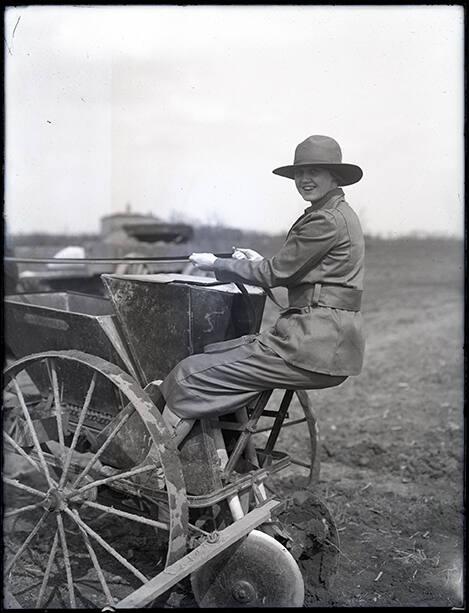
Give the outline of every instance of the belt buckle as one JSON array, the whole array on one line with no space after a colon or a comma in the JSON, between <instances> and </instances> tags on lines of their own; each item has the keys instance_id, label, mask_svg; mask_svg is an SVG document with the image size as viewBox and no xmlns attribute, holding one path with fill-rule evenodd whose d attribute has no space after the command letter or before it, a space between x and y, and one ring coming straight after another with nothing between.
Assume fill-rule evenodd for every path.
<instances>
[{"instance_id":1,"label":"belt buckle","mask_svg":"<svg viewBox=\"0 0 469 613\"><path fill-rule=\"evenodd\" d=\"M313 294L311 302L311 306L313 307L317 307L319 302L320 295L322 287L322 284L318 283L317 282L314 286Z\"/></svg>"}]
</instances>

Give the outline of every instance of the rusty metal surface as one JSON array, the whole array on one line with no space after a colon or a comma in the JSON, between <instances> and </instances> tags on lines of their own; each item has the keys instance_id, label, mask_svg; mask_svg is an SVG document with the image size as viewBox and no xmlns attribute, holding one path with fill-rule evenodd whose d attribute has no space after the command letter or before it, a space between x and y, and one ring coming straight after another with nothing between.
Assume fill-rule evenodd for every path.
<instances>
[{"instance_id":1,"label":"rusty metal surface","mask_svg":"<svg viewBox=\"0 0 469 613\"><path fill-rule=\"evenodd\" d=\"M147 279L121 275L103 275L103 281L109 293L134 360L145 383L157 378L162 380L180 360L194 353L200 353L207 344L238 337L249 332L250 314L243 295L229 284L202 286L185 282L158 282L159 275L149 275ZM259 328L266 296L258 291L250 296L258 319L255 325Z\"/></svg>"},{"instance_id":2,"label":"rusty metal surface","mask_svg":"<svg viewBox=\"0 0 469 613\"><path fill-rule=\"evenodd\" d=\"M7 381L38 360L58 358L73 365L81 364L96 370L118 388L127 401L135 408L144 424L151 438L153 444L150 448L150 454L156 454L158 460L163 468L170 513L169 543L167 557L167 564L171 564L185 554L187 542L188 507L184 479L177 450L170 438L169 433L161 416L148 395L127 373L117 366L99 357L89 355L83 352L73 350L58 352L54 351L44 352L20 359L5 370L3 379Z\"/></svg>"},{"instance_id":3,"label":"rusty metal surface","mask_svg":"<svg viewBox=\"0 0 469 613\"><path fill-rule=\"evenodd\" d=\"M137 376L125 342L119 333L116 317L113 313L112 305L108 299L70 292L53 292L7 296L4 303L5 323L5 342L17 359L36 353L53 350L78 350L104 359ZM80 389L89 384L86 371L77 364L63 362L60 367L62 380L66 383L63 401L73 405L81 405L83 401ZM112 386L103 379L96 390L93 399L93 407L104 413L115 414L119 401ZM41 394L47 395L50 383L45 367L34 365L30 370L30 375Z\"/></svg>"},{"instance_id":4,"label":"rusty metal surface","mask_svg":"<svg viewBox=\"0 0 469 613\"><path fill-rule=\"evenodd\" d=\"M180 446L179 454L185 479L188 495L201 496L209 494L222 489L221 472L215 444L212 435L212 429L209 420L200 420L194 426L189 434Z\"/></svg>"},{"instance_id":5,"label":"rusty metal surface","mask_svg":"<svg viewBox=\"0 0 469 613\"><path fill-rule=\"evenodd\" d=\"M291 462L288 454L278 451L273 451L271 455L272 463L268 468L261 468L254 470L235 476L232 475L229 483L207 495L188 495L187 497L190 508L200 508L209 507L221 501L226 499L231 495L241 493L248 488L252 488L254 484L261 483L273 474L282 470L289 466ZM260 459L262 459L262 450L257 450Z\"/></svg>"}]
</instances>

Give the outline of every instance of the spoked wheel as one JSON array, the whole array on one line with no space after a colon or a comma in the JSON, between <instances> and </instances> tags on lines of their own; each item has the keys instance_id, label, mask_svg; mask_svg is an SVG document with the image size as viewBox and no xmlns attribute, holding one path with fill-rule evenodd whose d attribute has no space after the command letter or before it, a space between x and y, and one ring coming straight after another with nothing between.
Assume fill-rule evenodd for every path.
<instances>
[{"instance_id":1,"label":"spoked wheel","mask_svg":"<svg viewBox=\"0 0 469 613\"><path fill-rule=\"evenodd\" d=\"M160 415L149 397L133 379L118 367L94 356L75 351L40 353L21 359L6 369L4 376L4 544L5 548L4 571L5 590L24 608L87 608L113 606L186 552L188 516L184 482L178 455Z\"/></svg>"}]
</instances>

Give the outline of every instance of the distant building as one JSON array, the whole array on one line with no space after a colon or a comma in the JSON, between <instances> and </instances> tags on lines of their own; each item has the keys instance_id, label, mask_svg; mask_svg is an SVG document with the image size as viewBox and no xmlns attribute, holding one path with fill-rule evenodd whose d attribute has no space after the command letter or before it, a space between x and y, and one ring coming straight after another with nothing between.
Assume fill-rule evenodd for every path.
<instances>
[{"instance_id":1,"label":"distant building","mask_svg":"<svg viewBox=\"0 0 469 613\"><path fill-rule=\"evenodd\" d=\"M101 217L100 233L105 243L121 243L129 240L129 236L127 232L123 227L136 224L153 224L161 222L161 219L151 214L132 213L128 208L128 212L116 213Z\"/></svg>"}]
</instances>

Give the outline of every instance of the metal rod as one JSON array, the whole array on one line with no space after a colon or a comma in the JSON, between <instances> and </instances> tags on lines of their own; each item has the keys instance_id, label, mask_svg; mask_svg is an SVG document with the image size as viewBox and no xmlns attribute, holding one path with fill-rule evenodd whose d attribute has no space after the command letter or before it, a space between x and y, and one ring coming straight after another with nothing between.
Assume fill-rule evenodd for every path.
<instances>
[{"instance_id":1,"label":"metal rod","mask_svg":"<svg viewBox=\"0 0 469 613\"><path fill-rule=\"evenodd\" d=\"M42 450L33 424L30 416L22 393L17 381L15 377L13 377L13 382L22 410L30 431L33 441L35 447L38 454L39 460L43 470L48 483L49 487L53 487L53 483L46 463L44 455Z\"/></svg>"},{"instance_id":2,"label":"metal rod","mask_svg":"<svg viewBox=\"0 0 469 613\"><path fill-rule=\"evenodd\" d=\"M95 386L97 376L97 372L94 372L90 385L87 392L83 406L81 410L79 418L69 450L65 460L62 475L59 484L59 489L63 486L66 480L72 458L72 456L82 428Z\"/></svg>"},{"instance_id":3,"label":"metal rod","mask_svg":"<svg viewBox=\"0 0 469 613\"><path fill-rule=\"evenodd\" d=\"M36 608L40 608L43 600L45 591L48 583L50 574L57 550L59 537L58 528L55 533L53 544L50 552L45 572L42 583L36 603Z\"/></svg>"},{"instance_id":4,"label":"metal rod","mask_svg":"<svg viewBox=\"0 0 469 613\"><path fill-rule=\"evenodd\" d=\"M148 579L110 545L81 519L77 510L72 511L65 507L65 512L80 526L86 531L88 535L95 539L104 549L144 583L148 583Z\"/></svg>"},{"instance_id":5,"label":"metal rod","mask_svg":"<svg viewBox=\"0 0 469 613\"><path fill-rule=\"evenodd\" d=\"M224 470L224 477L228 479L236 464L245 448L246 445L252 433L249 429L256 425L271 395L273 390L268 390L261 392L257 401L255 408L249 421L246 425L246 429L239 437L235 447Z\"/></svg>"},{"instance_id":6,"label":"metal rod","mask_svg":"<svg viewBox=\"0 0 469 613\"><path fill-rule=\"evenodd\" d=\"M281 428L286 416L293 394L293 390L286 390L282 400L281 405L279 409L278 414L273 425L271 432L264 451L270 455L274 447L280 433Z\"/></svg>"},{"instance_id":7,"label":"metal rod","mask_svg":"<svg viewBox=\"0 0 469 613\"><path fill-rule=\"evenodd\" d=\"M320 469L320 455L319 451L320 439L319 430L316 415L313 409L309 395L305 390L296 390L296 394L304 412L305 417L307 421L310 437L311 450L310 448L311 465L309 477L309 484L317 483L319 479Z\"/></svg>"},{"instance_id":8,"label":"metal rod","mask_svg":"<svg viewBox=\"0 0 469 613\"><path fill-rule=\"evenodd\" d=\"M227 501L234 521L241 519L245 515L238 495L236 494L232 494L234 495L228 496Z\"/></svg>"},{"instance_id":9,"label":"metal rod","mask_svg":"<svg viewBox=\"0 0 469 613\"><path fill-rule=\"evenodd\" d=\"M39 496L42 498L46 498L46 492L44 492L23 484L16 480L7 477L3 477L3 481L4 483L25 491L34 495Z\"/></svg>"},{"instance_id":10,"label":"metal rod","mask_svg":"<svg viewBox=\"0 0 469 613\"><path fill-rule=\"evenodd\" d=\"M104 511L110 514L112 514L144 524L169 531L169 527L168 524L154 520L144 517L139 516L117 509L91 501L85 500L82 505Z\"/></svg>"},{"instance_id":11,"label":"metal rod","mask_svg":"<svg viewBox=\"0 0 469 613\"><path fill-rule=\"evenodd\" d=\"M76 487L79 482L86 476L102 454L110 443L114 437L129 418L132 413L126 413L117 424L108 437L96 453L90 460L85 468L78 476L73 484L73 487Z\"/></svg>"},{"instance_id":12,"label":"metal rod","mask_svg":"<svg viewBox=\"0 0 469 613\"><path fill-rule=\"evenodd\" d=\"M188 528L193 531L206 537L208 537L210 536L210 532L204 530L193 524L189 523L188 524Z\"/></svg>"},{"instance_id":13,"label":"metal rod","mask_svg":"<svg viewBox=\"0 0 469 613\"><path fill-rule=\"evenodd\" d=\"M39 520L36 525L26 539L11 561L7 566L4 572L4 576L8 576L10 571L29 544L33 539L36 535L49 513L49 511L45 509L44 513Z\"/></svg>"},{"instance_id":14,"label":"metal rod","mask_svg":"<svg viewBox=\"0 0 469 613\"><path fill-rule=\"evenodd\" d=\"M252 437L250 437L247 443L246 448L246 455L251 464L257 468L261 468L259 464L255 445L254 441ZM249 422L249 419L246 407L244 407L235 413L235 417L238 422L244 425Z\"/></svg>"},{"instance_id":15,"label":"metal rod","mask_svg":"<svg viewBox=\"0 0 469 613\"><path fill-rule=\"evenodd\" d=\"M22 507L18 509L4 513L3 517L6 519L13 516L35 509L42 505L42 501L40 501L40 502Z\"/></svg>"},{"instance_id":16,"label":"metal rod","mask_svg":"<svg viewBox=\"0 0 469 613\"><path fill-rule=\"evenodd\" d=\"M285 421L282 425L282 429L302 423L306 422L308 420L305 418L300 418L298 419L286 422ZM270 427L259 428L261 429L256 429L256 434L257 434L265 432L269 432L272 430L273 426L268 426Z\"/></svg>"},{"instance_id":17,"label":"metal rod","mask_svg":"<svg viewBox=\"0 0 469 613\"><path fill-rule=\"evenodd\" d=\"M214 439L221 470L223 470L228 463L229 460L223 435L219 428L212 428L212 434ZM234 521L241 519L244 515L243 509L237 492L226 497Z\"/></svg>"},{"instance_id":18,"label":"metal rod","mask_svg":"<svg viewBox=\"0 0 469 613\"><path fill-rule=\"evenodd\" d=\"M38 471L41 472L41 468L39 466L18 444L10 435L3 431L4 440L8 443Z\"/></svg>"},{"instance_id":19,"label":"metal rod","mask_svg":"<svg viewBox=\"0 0 469 613\"><path fill-rule=\"evenodd\" d=\"M15 597L23 594L27 592L31 593L33 590L41 584L40 580L27 586L15 591ZM9 602L9 606L5 606L5 609L17 609L19 610L23 608L15 598L16 602L10 603ZM4 594L4 602L8 602L5 596L5 591Z\"/></svg>"},{"instance_id":20,"label":"metal rod","mask_svg":"<svg viewBox=\"0 0 469 613\"><path fill-rule=\"evenodd\" d=\"M181 256L144 257L102 258L46 258L25 258L8 256L3 258L5 262L26 263L30 263L34 264L39 263L77 263L81 264L88 263L93 263L97 264L106 263L153 263L151 262L181 263L189 261L189 255ZM218 258L228 258L233 255L230 253L213 254Z\"/></svg>"},{"instance_id":21,"label":"metal rod","mask_svg":"<svg viewBox=\"0 0 469 613\"><path fill-rule=\"evenodd\" d=\"M63 519L61 513L58 513L56 516L58 529L63 553L64 563L66 571L68 588L69 592L70 605L72 609L76 607L75 591L74 590L70 559L66 537L63 524Z\"/></svg>"},{"instance_id":22,"label":"metal rod","mask_svg":"<svg viewBox=\"0 0 469 613\"><path fill-rule=\"evenodd\" d=\"M109 606L114 606L114 600L111 593L106 581L104 575L98 560L95 552L91 544L87 533L79 526L82 536L96 572L104 593Z\"/></svg>"},{"instance_id":23,"label":"metal rod","mask_svg":"<svg viewBox=\"0 0 469 613\"><path fill-rule=\"evenodd\" d=\"M60 591L58 588L58 586L54 586L51 591L49 597L47 601L44 605L44 609L48 609L47 608L53 601L54 597L57 596L59 603L63 609L66 609L66 605L63 599Z\"/></svg>"},{"instance_id":24,"label":"metal rod","mask_svg":"<svg viewBox=\"0 0 469 613\"><path fill-rule=\"evenodd\" d=\"M311 470L312 467L311 463L308 463L298 459L294 458L290 456L290 460L292 464L294 464L307 468Z\"/></svg>"},{"instance_id":25,"label":"metal rod","mask_svg":"<svg viewBox=\"0 0 469 613\"><path fill-rule=\"evenodd\" d=\"M63 431L62 414L62 409L60 401L59 394L57 374L54 362L47 359L46 362L50 369L51 373L51 380L53 389L55 409L59 442L61 449L61 454L63 455L65 451L64 435Z\"/></svg>"},{"instance_id":26,"label":"metal rod","mask_svg":"<svg viewBox=\"0 0 469 613\"><path fill-rule=\"evenodd\" d=\"M145 466L134 469L98 480L88 484L78 489L73 496L80 494L90 489L103 485L107 484L113 481L122 479L137 475L154 469L154 466L150 465L145 465Z\"/></svg>"}]
</instances>

